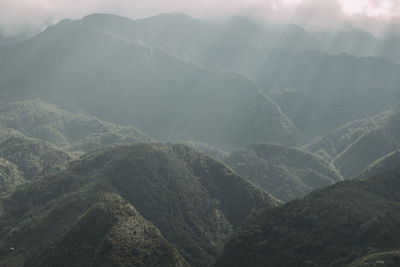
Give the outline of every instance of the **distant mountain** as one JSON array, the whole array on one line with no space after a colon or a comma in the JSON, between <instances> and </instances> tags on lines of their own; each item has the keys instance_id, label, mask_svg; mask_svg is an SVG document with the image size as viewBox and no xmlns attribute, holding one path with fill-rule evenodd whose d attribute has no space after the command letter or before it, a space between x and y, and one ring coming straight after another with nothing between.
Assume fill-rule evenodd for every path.
<instances>
[{"instance_id":1,"label":"distant mountain","mask_svg":"<svg viewBox=\"0 0 400 267\"><path fill-rule=\"evenodd\" d=\"M110 32L113 28L125 29L119 24L131 21L119 17L98 15L87 17L78 21L65 20L49 28L33 38L14 46L8 46L0 50L0 86L4 89L0 95L7 101L17 98L39 97L61 105L72 102L79 108L108 121L137 127L154 138L171 141L193 141L233 146L243 145L263 141L294 144L300 136L297 130L274 102L260 92L255 84L248 78L238 73L227 71L212 71L195 64L170 55L158 49L150 48L136 40L128 39L119 32Z\"/></svg>"},{"instance_id":2,"label":"distant mountain","mask_svg":"<svg viewBox=\"0 0 400 267\"><path fill-rule=\"evenodd\" d=\"M259 84L261 89L273 99L307 138L311 138L328 132L347 122L375 115L388 109L399 100L399 81L400 66L388 60L373 58L359 58L345 54L335 55L330 55L314 51L281 50L270 53L269 57L260 68L255 80Z\"/></svg>"},{"instance_id":3,"label":"distant mountain","mask_svg":"<svg viewBox=\"0 0 400 267\"><path fill-rule=\"evenodd\" d=\"M352 263L358 258L373 252L384 252L398 249L400 245L400 231L398 227L400 223L400 199L398 193L400 189L400 166L392 170L361 181L357 180L342 182L322 190L318 190L303 199L290 202L278 208L265 210L254 214L245 221L225 248L224 252L215 265L220 267L227 266L341 266Z\"/></svg>"},{"instance_id":4,"label":"distant mountain","mask_svg":"<svg viewBox=\"0 0 400 267\"><path fill-rule=\"evenodd\" d=\"M257 144L251 146L247 149L237 150L233 151L229 156L223 159L227 164L240 174L246 177L261 188L265 190L281 200L287 201L303 197L315 189L330 185L343 179L332 163L315 154L310 153L299 149L277 145L265 144Z\"/></svg>"},{"instance_id":5,"label":"distant mountain","mask_svg":"<svg viewBox=\"0 0 400 267\"><path fill-rule=\"evenodd\" d=\"M390 111L385 112L379 115L347 124L328 134L315 140L304 148L315 153L319 153L333 160L334 164L345 178L352 178L366 168L376 160L400 148L400 118L398 108L395 108Z\"/></svg>"},{"instance_id":6,"label":"distant mountain","mask_svg":"<svg viewBox=\"0 0 400 267\"><path fill-rule=\"evenodd\" d=\"M136 21L121 17L103 14L93 14L78 20L64 20L23 43L0 47L0 85L3 89L0 97L6 100L35 97L40 97L57 104L74 102L80 108L107 121L137 127L153 138L170 141L191 141L229 146L243 146L258 142L268 142L292 145L305 139L299 137L298 128L307 141L314 137L328 132L345 123L377 114L387 109L398 100L400 66L391 60L371 57L359 58L360 42L369 47L377 38L356 28L334 33L313 34L295 25L266 25L258 21L242 17L236 17L225 20L201 21L182 14L165 14ZM337 51L327 51L321 48L321 38L332 42ZM336 54L343 52L354 54ZM331 55L323 52L336 53Z\"/></svg>"},{"instance_id":7,"label":"distant mountain","mask_svg":"<svg viewBox=\"0 0 400 267\"><path fill-rule=\"evenodd\" d=\"M227 19L203 21L178 13L170 14L163 14L135 21L116 16L104 14L95 14L87 16L77 23L91 26L115 33L131 41L138 42L153 48L161 49L169 54L213 68L232 69L246 74L261 62L267 52L278 47L285 49L313 49L318 47L318 40L310 33L298 26L292 24L283 26L277 25L268 25L248 17L236 16Z\"/></svg>"},{"instance_id":8,"label":"distant mountain","mask_svg":"<svg viewBox=\"0 0 400 267\"><path fill-rule=\"evenodd\" d=\"M210 71L193 64L169 56L161 52L138 45L130 45L120 50L111 57L105 60L93 76L86 79L82 86L87 89L84 95L79 89L74 95L74 100L81 106L86 108L89 112L107 120L119 123L133 125L159 140L178 141L193 141L230 146L239 146L264 141L293 144L300 138L297 130L274 102L260 92L253 82L240 74L226 71ZM90 96L96 93L96 99Z\"/></svg>"},{"instance_id":9,"label":"distant mountain","mask_svg":"<svg viewBox=\"0 0 400 267\"><path fill-rule=\"evenodd\" d=\"M0 243L3 250L0 254L0 265L9 264L17 262L31 266L59 266L84 265L100 263L122 266L133 264L145 266L187 266L179 254L195 266L206 266L211 264L231 235L233 231L251 211L267 207L279 206L280 202L265 192L259 189L224 165L185 145L154 144L116 146L89 154L78 161L69 164L66 168L32 183L18 188L13 194L1 199L0 234ZM167 241L155 230L154 225L158 228ZM151 221L154 226L150 225L146 220ZM178 254L172 246L178 249Z\"/></svg>"},{"instance_id":10,"label":"distant mountain","mask_svg":"<svg viewBox=\"0 0 400 267\"><path fill-rule=\"evenodd\" d=\"M127 143L141 141L150 141L151 139L135 128L131 127L122 126L100 120L96 117L81 113L68 111L42 101L37 99L32 100L11 102L0 104L0 141L12 136L18 135L18 131L27 136L47 141L65 149L75 151L89 151L116 143ZM72 109L74 107L66 107Z\"/></svg>"},{"instance_id":11,"label":"distant mountain","mask_svg":"<svg viewBox=\"0 0 400 267\"><path fill-rule=\"evenodd\" d=\"M345 28L334 31L328 31L316 33L315 34L322 47L322 51L333 54L347 53L356 56L364 57L371 56L380 56L379 49L382 40L377 38L371 34L361 29L350 27Z\"/></svg>"}]
</instances>

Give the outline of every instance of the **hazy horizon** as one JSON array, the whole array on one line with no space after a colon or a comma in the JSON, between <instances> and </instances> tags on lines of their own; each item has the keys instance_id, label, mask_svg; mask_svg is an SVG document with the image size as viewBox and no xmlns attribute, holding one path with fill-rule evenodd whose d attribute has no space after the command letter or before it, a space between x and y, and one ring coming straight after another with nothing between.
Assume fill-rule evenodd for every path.
<instances>
[{"instance_id":1,"label":"hazy horizon","mask_svg":"<svg viewBox=\"0 0 400 267\"><path fill-rule=\"evenodd\" d=\"M269 22L286 24L291 23L297 24L309 30L330 30L349 26L363 29L377 35L388 33L398 33L396 26L400 24L400 2L393 0L358 0L354 1L336 0L218 0L194 0L190 1L176 0L163 0L137 1L117 0L112 2L103 0L68 1L64 0L29 0L15 1L5 0L0 2L0 33L9 36L25 32L35 33L65 18L77 19L93 13L108 13L128 17L132 19L138 19L152 16L163 13L183 13L193 17L202 19L227 17L238 15L246 15Z\"/></svg>"}]
</instances>

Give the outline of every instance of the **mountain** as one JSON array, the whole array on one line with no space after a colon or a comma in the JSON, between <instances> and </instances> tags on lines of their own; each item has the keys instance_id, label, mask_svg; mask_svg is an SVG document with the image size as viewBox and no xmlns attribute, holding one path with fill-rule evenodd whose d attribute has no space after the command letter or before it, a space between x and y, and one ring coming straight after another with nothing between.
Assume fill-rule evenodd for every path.
<instances>
[{"instance_id":1,"label":"mountain","mask_svg":"<svg viewBox=\"0 0 400 267\"><path fill-rule=\"evenodd\" d=\"M270 53L268 58L259 69L254 79L262 90L273 99L300 130L308 139L331 131L345 123L375 115L388 109L399 100L399 80L400 66L390 60L369 57L360 58L345 54L331 55L314 51L278 50Z\"/></svg>"},{"instance_id":2,"label":"mountain","mask_svg":"<svg viewBox=\"0 0 400 267\"><path fill-rule=\"evenodd\" d=\"M260 92L255 84L245 76L236 72L221 70L210 70L178 57L172 56L160 49L148 47L137 40L128 39L117 32L112 32L100 25L109 24L110 16L90 16L78 21L65 20L49 28L38 35L20 44L0 49L0 86L4 89L0 95L5 100L38 97L61 106L71 102L78 108L107 121L137 127L155 139L171 141L192 141L232 146L238 146L263 141L292 144L296 143L299 136L297 129L273 101ZM112 17L119 26L122 21L137 24L125 19Z\"/></svg>"},{"instance_id":3,"label":"mountain","mask_svg":"<svg viewBox=\"0 0 400 267\"><path fill-rule=\"evenodd\" d=\"M80 23L115 33L131 41L141 43L153 48L161 49L169 54L213 68L230 69L248 74L264 57L267 52L278 47L288 49L310 49L318 47L318 40L310 33L298 26L292 24L283 26L277 25L267 25L260 21L244 16L235 16L227 19L213 20L200 20L181 13L169 13L133 21L125 18L106 14L94 14L84 17Z\"/></svg>"},{"instance_id":4,"label":"mountain","mask_svg":"<svg viewBox=\"0 0 400 267\"><path fill-rule=\"evenodd\" d=\"M283 201L287 201L303 197L315 189L330 185L343 179L332 163L319 156L297 148L287 147L279 145L265 144L256 144L245 149L233 151L229 156L223 159L229 166L261 188Z\"/></svg>"},{"instance_id":5,"label":"mountain","mask_svg":"<svg viewBox=\"0 0 400 267\"><path fill-rule=\"evenodd\" d=\"M354 180L342 182L324 189L315 191L303 199L290 202L280 207L273 209L266 209L252 215L245 221L225 248L224 252L214 266L313 266L344 266L372 252L376 253L397 250L400 245L400 232L398 226L400 222L400 200L398 192L400 188L400 169L399 165L394 169L363 180Z\"/></svg>"},{"instance_id":6,"label":"mountain","mask_svg":"<svg viewBox=\"0 0 400 267\"><path fill-rule=\"evenodd\" d=\"M119 145L91 153L70 164L63 169L47 172L46 176L30 184L18 187L13 194L1 198L0 235L1 248L16 248L4 251L0 255L0 264L15 262L32 266L53 266L62 263L68 266L78 263L82 265L113 262L118 266L125 266L127 258L131 257L134 262L147 260L152 261L154 252L158 256L162 266L185 266L184 261L171 246L176 247L180 254L193 266L205 266L210 265L223 248L233 231L251 211L267 207L274 207L280 205L279 201L253 185L220 162L214 160L186 145L152 144L139 143L131 145ZM154 227L158 228L162 234L155 232ZM170 260L163 264L162 257ZM148 266L159 265L154 262ZM155 226L149 226L146 220ZM172 260L180 261L179 265Z\"/></svg>"},{"instance_id":7,"label":"mountain","mask_svg":"<svg viewBox=\"0 0 400 267\"><path fill-rule=\"evenodd\" d=\"M237 73L226 71L210 71L192 63L186 62L169 56L161 52L137 45L130 45L120 50L105 61L94 75L88 78L84 84L87 92L83 97L77 93L74 100L81 106L86 107L89 112L107 120L123 124L134 125L156 139L172 141L192 141L229 146L240 146L261 141L265 141L294 144L299 137L297 130L274 102L260 92L255 84L247 78ZM96 98L89 97L96 93ZM111 98L113 105L109 105Z\"/></svg>"},{"instance_id":8,"label":"mountain","mask_svg":"<svg viewBox=\"0 0 400 267\"><path fill-rule=\"evenodd\" d=\"M295 145L300 142L307 142L316 136L327 133L345 123L377 114L386 110L398 100L398 93L400 66L391 60L371 57L358 57L347 54L329 54L321 52L319 37L295 25L277 26L242 17L235 17L227 20L201 21L182 14L165 14L141 20L134 20L106 14L93 14L78 20L64 20L25 42L0 47L0 85L3 89L0 97L7 101L23 98L39 97L62 106L66 103L74 103L78 108L107 121L139 128L154 139L166 141L192 141L222 146L244 146L258 142L267 142ZM360 30L353 29L333 34L336 44L349 36L362 40L367 39L373 42L376 38ZM343 46L355 47L350 41Z\"/></svg>"},{"instance_id":9,"label":"mountain","mask_svg":"<svg viewBox=\"0 0 400 267\"><path fill-rule=\"evenodd\" d=\"M323 48L323 51L332 54L336 54L345 53L356 56L362 57L375 56L379 57L380 55L379 50L382 40L365 31L364 30L352 27L348 27L334 31L329 31L317 33L315 34L317 37Z\"/></svg>"},{"instance_id":10,"label":"mountain","mask_svg":"<svg viewBox=\"0 0 400 267\"><path fill-rule=\"evenodd\" d=\"M47 169L58 165L62 165L73 158L66 152L44 141L24 137L14 136L0 143L0 157L12 163L22 172L22 176L27 180L31 180Z\"/></svg>"},{"instance_id":11,"label":"mountain","mask_svg":"<svg viewBox=\"0 0 400 267\"><path fill-rule=\"evenodd\" d=\"M316 139L304 148L315 153L319 153L333 160L334 164L345 178L352 178L366 168L376 160L400 148L400 143L399 136L400 130L399 112L398 108L393 108L392 110L385 112L373 117L352 122L341 127L322 137Z\"/></svg>"},{"instance_id":12,"label":"mountain","mask_svg":"<svg viewBox=\"0 0 400 267\"><path fill-rule=\"evenodd\" d=\"M21 211L10 205L18 205L18 200L14 199L15 195L8 199L2 199L2 230L0 264L4 266L151 266L190 266L176 250L162 235L156 227L142 217L134 207L115 194L94 192L92 188L64 196L54 195L48 202L42 201L35 203L37 210L33 209L27 211L23 217L12 217L7 220L3 217L10 212ZM25 187L15 194L31 196L34 190L39 191L37 187ZM15 227L15 229L10 229L6 222Z\"/></svg>"},{"instance_id":13,"label":"mountain","mask_svg":"<svg viewBox=\"0 0 400 267\"><path fill-rule=\"evenodd\" d=\"M47 141L65 149L75 151L89 151L116 143L127 143L141 141L150 141L151 139L135 128L123 126L103 121L93 116L80 112L74 112L63 109L38 99L17 101L0 104L0 140L4 134L4 139L11 136L18 135L18 132L22 133L27 136ZM67 104L68 109L77 109L74 106L70 107Z\"/></svg>"}]
</instances>

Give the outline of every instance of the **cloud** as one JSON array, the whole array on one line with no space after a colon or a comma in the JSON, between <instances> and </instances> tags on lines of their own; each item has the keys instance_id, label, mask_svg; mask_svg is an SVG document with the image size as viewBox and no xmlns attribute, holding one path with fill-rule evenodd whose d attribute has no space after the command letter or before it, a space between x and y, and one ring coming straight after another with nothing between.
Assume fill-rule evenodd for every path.
<instances>
[{"instance_id":1,"label":"cloud","mask_svg":"<svg viewBox=\"0 0 400 267\"><path fill-rule=\"evenodd\" d=\"M400 20L400 1L396 0L274 0L111 0L0 0L0 31L8 35L23 32L31 32L39 30L64 18L76 19L92 13L111 13L134 18L141 18L161 13L178 12L186 13L195 17L203 18L234 15L239 14L247 14L282 23L295 23L311 29L318 29L351 24L376 32L386 29L390 29L390 25L396 25Z\"/></svg>"}]
</instances>

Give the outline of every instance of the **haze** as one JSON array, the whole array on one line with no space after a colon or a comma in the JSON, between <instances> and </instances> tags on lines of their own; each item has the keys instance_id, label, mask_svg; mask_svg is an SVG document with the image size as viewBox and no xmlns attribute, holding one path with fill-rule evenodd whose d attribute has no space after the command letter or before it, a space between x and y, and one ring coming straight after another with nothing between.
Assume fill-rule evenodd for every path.
<instances>
[{"instance_id":1,"label":"haze","mask_svg":"<svg viewBox=\"0 0 400 267\"><path fill-rule=\"evenodd\" d=\"M24 0L18 1L0 0L0 30L3 35L12 35L29 32L34 33L64 18L80 18L91 13L111 13L136 19L155 15L160 13L181 12L199 18L205 18L238 15L251 15L269 21L284 23L295 23L312 30L323 30L327 28L349 26L359 27L376 34L380 34L393 31L399 20L400 14L400 3L395 0L271 0L163 0L132 1L124 0L107 1L103 0Z\"/></svg>"}]
</instances>

